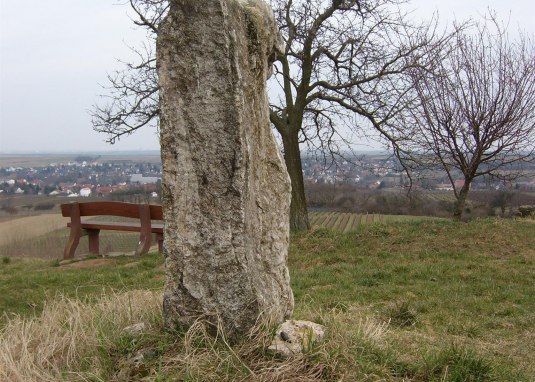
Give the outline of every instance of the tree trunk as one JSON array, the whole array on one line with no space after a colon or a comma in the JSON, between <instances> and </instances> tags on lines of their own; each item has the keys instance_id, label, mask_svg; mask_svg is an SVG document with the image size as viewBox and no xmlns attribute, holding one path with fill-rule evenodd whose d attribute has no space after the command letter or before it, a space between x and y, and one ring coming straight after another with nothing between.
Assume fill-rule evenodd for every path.
<instances>
[{"instance_id":1,"label":"tree trunk","mask_svg":"<svg viewBox=\"0 0 535 382\"><path fill-rule=\"evenodd\" d=\"M459 192L455 206L453 217L454 220L459 221L463 218L462 217L466 203L467 196L470 188L470 181L465 180L465 183Z\"/></svg>"},{"instance_id":2,"label":"tree trunk","mask_svg":"<svg viewBox=\"0 0 535 382\"><path fill-rule=\"evenodd\" d=\"M301 231L310 229L305 192L304 189L304 183L301 159L298 136L298 130L291 132L282 135L285 162L291 181L292 192L290 210L290 229L293 231Z\"/></svg>"}]
</instances>

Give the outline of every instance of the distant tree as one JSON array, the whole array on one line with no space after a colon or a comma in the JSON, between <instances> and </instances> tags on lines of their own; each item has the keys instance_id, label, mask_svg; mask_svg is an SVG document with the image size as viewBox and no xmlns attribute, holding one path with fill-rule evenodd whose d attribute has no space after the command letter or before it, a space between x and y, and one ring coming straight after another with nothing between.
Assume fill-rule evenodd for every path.
<instances>
[{"instance_id":1,"label":"distant tree","mask_svg":"<svg viewBox=\"0 0 535 382\"><path fill-rule=\"evenodd\" d=\"M285 160L292 184L292 195L290 225L293 230L309 229L309 225L301 160L301 148L303 144L325 158L333 159L341 156L344 148L350 148L356 135L362 135L365 127L373 128L396 152L402 150L400 134L391 134L400 131L399 126L392 126L398 114L414 102L410 70L427 67L438 54L443 44L451 36L436 36L434 24L414 25L399 9L405 0L270 0L284 39L284 53L276 63L273 84L280 89L280 95L271 106L271 120L282 141ZM149 43L141 49L135 51L139 58L138 64L127 64L126 69L110 76L110 102L103 106L96 106L93 112L94 130L108 134L110 143L146 125L157 124L159 110L156 65L151 42L156 38L159 24L172 2L161 0L129 0L137 16L136 24L146 27L149 32Z\"/></svg>"},{"instance_id":2,"label":"distant tree","mask_svg":"<svg viewBox=\"0 0 535 382\"><path fill-rule=\"evenodd\" d=\"M444 58L435 60L435 65L424 68L416 67L410 70L419 101L416 108L409 109L410 113L405 122L410 131L412 157L404 157L406 163L436 165L445 171L453 187L457 201L453 214L454 219L461 220L469 190L475 178L483 176L492 176L507 181L518 177L521 173L516 170L521 162L533 161L535 148L535 47L532 41L521 33L518 38L512 40L506 31L492 15L488 20L458 34L450 42L449 54ZM461 174L462 182L456 182L456 174Z\"/></svg>"}]
</instances>

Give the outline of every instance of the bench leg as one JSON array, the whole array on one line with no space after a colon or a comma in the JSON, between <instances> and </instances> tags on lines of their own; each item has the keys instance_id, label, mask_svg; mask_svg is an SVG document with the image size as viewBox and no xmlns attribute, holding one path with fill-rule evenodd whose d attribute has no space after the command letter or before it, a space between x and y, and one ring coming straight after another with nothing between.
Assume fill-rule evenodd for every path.
<instances>
[{"instance_id":1,"label":"bench leg","mask_svg":"<svg viewBox=\"0 0 535 382\"><path fill-rule=\"evenodd\" d=\"M147 253L150 248L151 244L151 236L139 240L138 246L135 252L135 256L139 256L143 254Z\"/></svg>"},{"instance_id":2,"label":"bench leg","mask_svg":"<svg viewBox=\"0 0 535 382\"><path fill-rule=\"evenodd\" d=\"M160 254L164 253L163 252L163 234L157 234L156 236L158 244L158 249Z\"/></svg>"},{"instance_id":3,"label":"bench leg","mask_svg":"<svg viewBox=\"0 0 535 382\"><path fill-rule=\"evenodd\" d=\"M72 259L74 256L76 250L79 243L81 234L75 230L71 229L70 236L65 247L64 252L63 258L66 259Z\"/></svg>"},{"instance_id":4,"label":"bench leg","mask_svg":"<svg viewBox=\"0 0 535 382\"><path fill-rule=\"evenodd\" d=\"M152 242L152 234L150 233L146 233L142 231L140 235L140 239L138 243L138 246L135 252L135 256L139 256L143 254L147 253L151 246Z\"/></svg>"},{"instance_id":5,"label":"bench leg","mask_svg":"<svg viewBox=\"0 0 535 382\"><path fill-rule=\"evenodd\" d=\"M98 256L100 255L99 246L99 236L100 230L98 229L94 229L96 230L85 230L87 231L89 246L89 251L90 253Z\"/></svg>"},{"instance_id":6,"label":"bench leg","mask_svg":"<svg viewBox=\"0 0 535 382\"><path fill-rule=\"evenodd\" d=\"M135 254L137 256L147 253L150 248L152 241L151 222L150 211L150 207L147 203L139 206L140 212L140 221L141 225L140 238Z\"/></svg>"}]
</instances>

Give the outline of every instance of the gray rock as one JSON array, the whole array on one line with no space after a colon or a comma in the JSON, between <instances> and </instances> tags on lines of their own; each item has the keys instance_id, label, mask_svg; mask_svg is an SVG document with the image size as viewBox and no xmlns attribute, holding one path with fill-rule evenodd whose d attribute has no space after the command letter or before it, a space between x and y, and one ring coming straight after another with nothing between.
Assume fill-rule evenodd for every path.
<instances>
[{"instance_id":1,"label":"gray rock","mask_svg":"<svg viewBox=\"0 0 535 382\"><path fill-rule=\"evenodd\" d=\"M134 324L126 327L122 330L125 332L130 335L137 335L141 333L146 330L147 325L145 323L141 322L141 323Z\"/></svg>"},{"instance_id":2,"label":"gray rock","mask_svg":"<svg viewBox=\"0 0 535 382\"><path fill-rule=\"evenodd\" d=\"M139 378L146 377L150 372L150 368L147 362L146 350L140 350L134 354L130 357L119 361L117 365L118 371L116 375L116 379L121 382L126 382L134 380L139 380Z\"/></svg>"},{"instance_id":3,"label":"gray rock","mask_svg":"<svg viewBox=\"0 0 535 382\"><path fill-rule=\"evenodd\" d=\"M300 354L309 349L315 343L321 342L325 339L326 329L324 326L308 321L289 320L280 325L272 342L268 349L277 354L284 357L289 357Z\"/></svg>"},{"instance_id":4,"label":"gray rock","mask_svg":"<svg viewBox=\"0 0 535 382\"><path fill-rule=\"evenodd\" d=\"M293 299L287 266L289 226L290 183L282 157L271 131L266 86L273 61L280 50L280 37L271 9L261 0L177 0L171 2L170 12L160 27L157 44L158 69L160 85L161 124L160 129L163 168L162 191L165 225L166 284L164 294L164 316L167 326L188 326L201 317L214 323L219 319L230 334L246 333L256 323L259 316L268 315L278 323L292 314Z\"/></svg>"}]
</instances>

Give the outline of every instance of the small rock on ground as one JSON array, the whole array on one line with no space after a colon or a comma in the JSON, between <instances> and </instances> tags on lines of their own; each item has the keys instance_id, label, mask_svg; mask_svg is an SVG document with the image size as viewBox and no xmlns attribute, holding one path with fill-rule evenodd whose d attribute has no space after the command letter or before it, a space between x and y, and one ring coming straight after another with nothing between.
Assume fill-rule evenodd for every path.
<instances>
[{"instance_id":1,"label":"small rock on ground","mask_svg":"<svg viewBox=\"0 0 535 382\"><path fill-rule=\"evenodd\" d=\"M286 357L302 353L315 343L323 341L325 336L326 330L324 326L309 321L293 320L286 321L277 328L276 335L268 349L276 354Z\"/></svg>"},{"instance_id":2,"label":"small rock on ground","mask_svg":"<svg viewBox=\"0 0 535 382\"><path fill-rule=\"evenodd\" d=\"M147 325L143 322L140 323L134 324L126 327L122 330L125 332L131 335L136 335L146 330Z\"/></svg>"}]
</instances>

